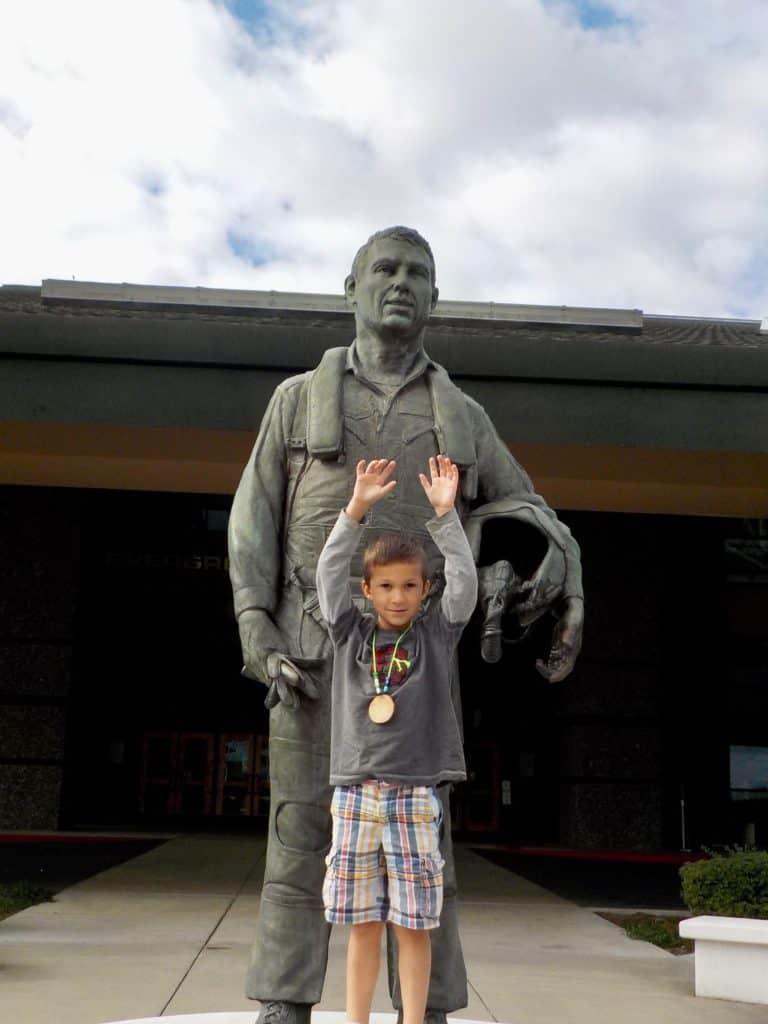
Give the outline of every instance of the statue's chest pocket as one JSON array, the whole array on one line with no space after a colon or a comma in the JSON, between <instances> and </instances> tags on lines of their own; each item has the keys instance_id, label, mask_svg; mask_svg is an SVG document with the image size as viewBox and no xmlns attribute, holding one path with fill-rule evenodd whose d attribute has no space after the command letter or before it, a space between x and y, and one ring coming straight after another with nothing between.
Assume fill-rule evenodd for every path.
<instances>
[{"instance_id":1,"label":"statue's chest pocket","mask_svg":"<svg viewBox=\"0 0 768 1024\"><path fill-rule=\"evenodd\" d=\"M418 478L419 472L429 476L428 460L439 453L438 442L433 423L428 418L401 416L400 421L400 442L398 455L399 467L398 479L404 482L402 493L403 500L421 503L425 498Z\"/></svg>"},{"instance_id":2,"label":"statue's chest pocket","mask_svg":"<svg viewBox=\"0 0 768 1024\"><path fill-rule=\"evenodd\" d=\"M376 411L375 400L370 392L354 389L346 389L344 396L343 413L345 421L360 422L374 418Z\"/></svg>"},{"instance_id":3,"label":"statue's chest pocket","mask_svg":"<svg viewBox=\"0 0 768 1024\"><path fill-rule=\"evenodd\" d=\"M377 413L373 399L370 394L352 392L345 394L344 405L344 428L346 441L345 446L348 457L363 458L366 451L374 444L376 435Z\"/></svg>"},{"instance_id":4,"label":"statue's chest pocket","mask_svg":"<svg viewBox=\"0 0 768 1024\"><path fill-rule=\"evenodd\" d=\"M371 443L376 452L375 457L389 457L398 461L397 479L402 480L402 468L409 463L413 452L418 460L438 452L432 417L409 415L393 410L373 425L373 433L371 437Z\"/></svg>"},{"instance_id":5,"label":"statue's chest pocket","mask_svg":"<svg viewBox=\"0 0 768 1024\"><path fill-rule=\"evenodd\" d=\"M397 394L393 401L388 417L390 432L395 433L404 447L410 444L412 440L426 431L432 430L434 425L434 416L427 392L424 388L409 387Z\"/></svg>"},{"instance_id":6,"label":"statue's chest pocket","mask_svg":"<svg viewBox=\"0 0 768 1024\"><path fill-rule=\"evenodd\" d=\"M400 447L404 456L410 460L413 457L428 459L430 455L437 455L438 449L434 426L434 416L427 396L419 391L399 395L396 401L392 418L393 431L397 434Z\"/></svg>"}]
</instances>

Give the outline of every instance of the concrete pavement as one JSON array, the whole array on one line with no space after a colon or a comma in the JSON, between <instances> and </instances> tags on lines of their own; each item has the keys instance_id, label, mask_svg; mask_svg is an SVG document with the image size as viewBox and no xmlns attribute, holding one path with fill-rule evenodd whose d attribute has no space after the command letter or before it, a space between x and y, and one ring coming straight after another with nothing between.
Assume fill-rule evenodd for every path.
<instances>
[{"instance_id":1,"label":"concrete pavement","mask_svg":"<svg viewBox=\"0 0 768 1024\"><path fill-rule=\"evenodd\" d=\"M258 905L264 850L262 838L219 836L180 836L145 854L62 891L53 903L32 907L0 923L0 1018L6 1024L88 1024L202 1013L250 1013L254 1021L259 1006L241 995ZM693 997L693 956L675 957L655 947L628 939L618 927L460 847L457 851L461 904L461 930L470 983L470 1006L453 1016L476 1021L498 1020L518 1024L765 1024L765 1008ZM333 930L326 986L318 1012L343 1009L344 931ZM374 1000L374 1011L392 1012L382 979ZM231 1019L247 1024L248 1015Z\"/></svg>"}]
</instances>

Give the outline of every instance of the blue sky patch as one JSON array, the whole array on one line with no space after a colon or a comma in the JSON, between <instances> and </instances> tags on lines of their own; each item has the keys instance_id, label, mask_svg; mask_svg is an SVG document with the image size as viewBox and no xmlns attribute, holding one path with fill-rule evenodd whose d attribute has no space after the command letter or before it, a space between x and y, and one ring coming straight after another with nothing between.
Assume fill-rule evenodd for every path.
<instances>
[{"instance_id":1,"label":"blue sky patch","mask_svg":"<svg viewBox=\"0 0 768 1024\"><path fill-rule=\"evenodd\" d=\"M260 47L271 47L282 41L300 48L312 43L313 33L311 26L302 26L301 22L293 17L290 5L281 4L280 0L212 0L216 5L225 9ZM246 60L242 69L247 71L250 67L250 60Z\"/></svg>"},{"instance_id":2,"label":"blue sky patch","mask_svg":"<svg viewBox=\"0 0 768 1024\"><path fill-rule=\"evenodd\" d=\"M617 14L608 3L603 3L598 0L544 0L545 6L561 6L573 13L582 27L588 30L599 30L611 28L618 26L626 26L631 24L631 20L624 16Z\"/></svg>"},{"instance_id":3,"label":"blue sky patch","mask_svg":"<svg viewBox=\"0 0 768 1024\"><path fill-rule=\"evenodd\" d=\"M149 195L156 198L161 196L166 192L167 187L162 175L156 172L145 172L139 179L139 185L141 189Z\"/></svg>"},{"instance_id":4,"label":"blue sky patch","mask_svg":"<svg viewBox=\"0 0 768 1024\"><path fill-rule=\"evenodd\" d=\"M268 28L268 24L273 16L269 0L223 0L223 6L252 34L262 34Z\"/></svg>"},{"instance_id":5,"label":"blue sky patch","mask_svg":"<svg viewBox=\"0 0 768 1024\"><path fill-rule=\"evenodd\" d=\"M732 291L738 294L740 301L735 301L726 307L728 315L749 319L754 317L749 315L748 310L754 310L759 307L760 298L764 292L766 279L768 275L768 243L755 243L748 263L745 268L732 283Z\"/></svg>"},{"instance_id":6,"label":"blue sky patch","mask_svg":"<svg viewBox=\"0 0 768 1024\"><path fill-rule=\"evenodd\" d=\"M276 257L274 251L269 245L250 236L230 229L226 237L228 247L236 257L254 267L262 266Z\"/></svg>"}]
</instances>

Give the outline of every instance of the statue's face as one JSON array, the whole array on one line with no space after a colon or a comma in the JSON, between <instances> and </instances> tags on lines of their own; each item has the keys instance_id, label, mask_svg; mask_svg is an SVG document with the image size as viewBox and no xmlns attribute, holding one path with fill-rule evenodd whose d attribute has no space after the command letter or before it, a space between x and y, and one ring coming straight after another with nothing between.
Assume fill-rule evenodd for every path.
<instances>
[{"instance_id":1,"label":"statue's face","mask_svg":"<svg viewBox=\"0 0 768 1024\"><path fill-rule=\"evenodd\" d=\"M408 242L395 238L382 238L373 242L364 257L356 279L350 276L346 283L347 298L355 310L356 318L375 334L388 333L408 334L417 333L422 329L437 301L438 291L433 285L429 260L423 249Z\"/></svg>"}]
</instances>

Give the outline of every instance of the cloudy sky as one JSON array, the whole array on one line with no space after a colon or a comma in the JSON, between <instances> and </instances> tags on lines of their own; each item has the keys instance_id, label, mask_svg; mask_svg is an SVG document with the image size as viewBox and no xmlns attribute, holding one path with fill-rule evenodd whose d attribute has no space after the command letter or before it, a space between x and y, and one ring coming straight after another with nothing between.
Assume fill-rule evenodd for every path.
<instances>
[{"instance_id":1,"label":"cloudy sky","mask_svg":"<svg viewBox=\"0 0 768 1024\"><path fill-rule=\"evenodd\" d=\"M393 223L414 225L433 242L443 298L639 308L652 312L760 318L768 314L768 2L762 0L301 0L23 0L3 16L0 48L0 282L38 284L45 277L339 293L355 249L374 229Z\"/></svg>"}]
</instances>

